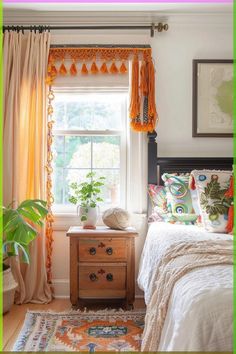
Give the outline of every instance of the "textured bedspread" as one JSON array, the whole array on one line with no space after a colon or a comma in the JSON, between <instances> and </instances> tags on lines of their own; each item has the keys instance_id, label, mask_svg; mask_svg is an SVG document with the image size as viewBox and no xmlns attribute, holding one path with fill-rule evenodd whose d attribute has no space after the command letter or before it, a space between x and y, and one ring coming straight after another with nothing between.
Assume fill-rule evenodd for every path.
<instances>
[{"instance_id":1,"label":"textured bedspread","mask_svg":"<svg viewBox=\"0 0 236 354\"><path fill-rule=\"evenodd\" d=\"M149 231L143 254L139 277L139 282L146 291L147 311L147 318L144 335L143 350L158 351L232 351L232 264L232 239L230 235L210 234L194 226L172 225L158 223L157 225L152 225ZM190 250L197 246L203 251L188 255L186 247ZM182 250L186 250L183 257L171 257ZM219 241L217 242L205 242L210 239ZM218 250L223 251L218 258ZM212 252L216 246L217 252ZM231 240L225 242L221 240Z\"/></svg>"}]
</instances>

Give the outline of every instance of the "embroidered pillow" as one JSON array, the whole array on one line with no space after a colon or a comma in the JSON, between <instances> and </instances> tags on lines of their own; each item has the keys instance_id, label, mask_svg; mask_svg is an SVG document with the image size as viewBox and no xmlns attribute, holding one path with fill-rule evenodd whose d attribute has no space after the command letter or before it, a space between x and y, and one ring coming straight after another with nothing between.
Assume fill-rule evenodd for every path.
<instances>
[{"instance_id":1,"label":"embroidered pillow","mask_svg":"<svg viewBox=\"0 0 236 354\"><path fill-rule=\"evenodd\" d=\"M167 211L167 206L166 191L164 187L159 185L149 184L148 187L148 192L152 205L152 212L148 219L149 222L159 221L163 221L163 214L165 214L169 211Z\"/></svg>"},{"instance_id":2,"label":"embroidered pillow","mask_svg":"<svg viewBox=\"0 0 236 354\"><path fill-rule=\"evenodd\" d=\"M189 187L189 175L178 175L171 174L166 173L161 176L165 184L167 196L167 205L168 211L174 215L179 214L183 214L182 221L184 221L184 216L190 214L194 214L194 208L193 208L191 195Z\"/></svg>"},{"instance_id":3,"label":"embroidered pillow","mask_svg":"<svg viewBox=\"0 0 236 354\"><path fill-rule=\"evenodd\" d=\"M154 207L158 207L160 210L161 211L167 212L167 206L166 191L164 187L159 185L149 184L148 187L148 192L152 205L153 209Z\"/></svg>"},{"instance_id":4,"label":"embroidered pillow","mask_svg":"<svg viewBox=\"0 0 236 354\"><path fill-rule=\"evenodd\" d=\"M234 179L232 175L230 178L230 184L229 188L225 194L225 196L230 198L231 200L231 204L228 211L228 219L226 227L227 232L233 234L234 224L234 206L233 202L234 192Z\"/></svg>"},{"instance_id":5,"label":"embroidered pillow","mask_svg":"<svg viewBox=\"0 0 236 354\"><path fill-rule=\"evenodd\" d=\"M230 178L233 172L229 171L205 170L195 170L191 172L192 183L191 181L190 185L192 189L196 188L198 196L200 207L201 217L203 225L207 231L214 232L227 232L227 228L228 212L231 202L232 198L225 196L225 194L229 188Z\"/></svg>"}]
</instances>

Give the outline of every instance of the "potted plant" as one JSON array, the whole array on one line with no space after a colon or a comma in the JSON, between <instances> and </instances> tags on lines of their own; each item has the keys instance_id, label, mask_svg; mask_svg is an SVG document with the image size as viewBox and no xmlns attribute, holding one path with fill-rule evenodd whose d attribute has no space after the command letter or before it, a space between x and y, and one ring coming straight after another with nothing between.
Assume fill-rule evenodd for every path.
<instances>
[{"instance_id":1,"label":"potted plant","mask_svg":"<svg viewBox=\"0 0 236 354\"><path fill-rule=\"evenodd\" d=\"M43 225L42 221L46 216L48 212L45 201L37 199L33 200L25 200L15 209L13 208L11 203L8 207L2 207L3 227L3 313L9 311L14 302L14 297L17 284L12 274L10 266L6 263L9 257L20 256L22 261L26 263L30 263L29 250L29 244L37 237L38 233L36 226L41 226Z\"/></svg>"},{"instance_id":2,"label":"potted plant","mask_svg":"<svg viewBox=\"0 0 236 354\"><path fill-rule=\"evenodd\" d=\"M84 229L95 229L99 214L98 202L102 202L104 200L99 196L101 193L101 189L100 187L104 185L103 181L105 180L105 177L101 177L95 178L96 174L94 172L90 172L85 177L89 180L78 184L75 182L70 185L70 187L73 191L70 196L69 201L74 204L78 204L77 209L77 213Z\"/></svg>"}]
</instances>

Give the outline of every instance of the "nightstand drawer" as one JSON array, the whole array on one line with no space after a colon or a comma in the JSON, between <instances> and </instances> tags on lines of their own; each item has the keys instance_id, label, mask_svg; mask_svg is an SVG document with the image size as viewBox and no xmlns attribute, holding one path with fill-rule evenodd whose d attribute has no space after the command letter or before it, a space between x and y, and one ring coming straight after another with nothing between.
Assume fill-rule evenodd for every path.
<instances>
[{"instance_id":1,"label":"nightstand drawer","mask_svg":"<svg viewBox=\"0 0 236 354\"><path fill-rule=\"evenodd\" d=\"M79 257L79 261L89 262L106 261L110 261L112 262L116 260L121 261L125 261L127 258L127 248L125 239L112 239L105 238L107 239L97 239L79 240L78 245L79 248L78 253Z\"/></svg>"},{"instance_id":2,"label":"nightstand drawer","mask_svg":"<svg viewBox=\"0 0 236 354\"><path fill-rule=\"evenodd\" d=\"M80 264L79 271L79 290L91 290L94 296L96 297L96 290L102 289L103 291L108 290L126 290L126 265L121 265L117 266L116 264L112 265L113 264L106 264L84 265Z\"/></svg>"}]
</instances>

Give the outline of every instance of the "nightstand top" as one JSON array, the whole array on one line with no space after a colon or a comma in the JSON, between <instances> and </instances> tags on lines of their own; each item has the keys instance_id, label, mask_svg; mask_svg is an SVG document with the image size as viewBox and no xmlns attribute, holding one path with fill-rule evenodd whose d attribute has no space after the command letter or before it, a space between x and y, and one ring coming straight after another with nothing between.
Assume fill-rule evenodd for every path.
<instances>
[{"instance_id":1,"label":"nightstand top","mask_svg":"<svg viewBox=\"0 0 236 354\"><path fill-rule=\"evenodd\" d=\"M117 237L121 236L131 237L135 237L139 234L137 232L134 228L130 227L123 230L117 230L109 228L105 226L97 226L96 229L84 229L81 227L75 226L71 226L73 227L70 227L66 235L70 237L76 236L85 237L91 236L94 237L106 237L117 236Z\"/></svg>"}]
</instances>

